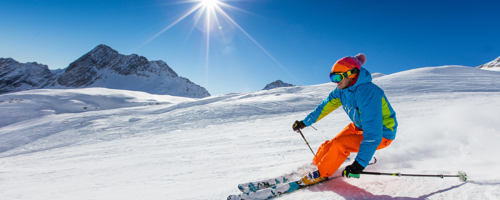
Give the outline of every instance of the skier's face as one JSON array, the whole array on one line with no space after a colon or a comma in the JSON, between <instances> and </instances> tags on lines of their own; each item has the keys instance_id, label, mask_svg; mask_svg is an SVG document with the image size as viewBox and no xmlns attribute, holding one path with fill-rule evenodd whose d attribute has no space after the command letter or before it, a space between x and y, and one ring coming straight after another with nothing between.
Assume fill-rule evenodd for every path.
<instances>
[{"instance_id":1,"label":"skier's face","mask_svg":"<svg viewBox=\"0 0 500 200\"><path fill-rule=\"evenodd\" d=\"M350 85L354 79L350 78L346 78L344 79L338 83L337 84L337 88L340 89L344 89L350 86Z\"/></svg>"}]
</instances>

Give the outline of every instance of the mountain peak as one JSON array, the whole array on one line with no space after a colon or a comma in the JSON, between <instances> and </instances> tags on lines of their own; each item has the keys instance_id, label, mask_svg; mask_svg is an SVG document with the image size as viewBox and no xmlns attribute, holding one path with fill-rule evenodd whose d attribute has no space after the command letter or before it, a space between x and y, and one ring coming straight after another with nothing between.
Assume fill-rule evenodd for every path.
<instances>
[{"instance_id":1,"label":"mountain peak","mask_svg":"<svg viewBox=\"0 0 500 200\"><path fill-rule=\"evenodd\" d=\"M278 80L276 81L266 85L264 89L262 90L268 90L280 87L289 87L294 86L294 85L287 83L282 82L281 80Z\"/></svg>"},{"instance_id":2,"label":"mountain peak","mask_svg":"<svg viewBox=\"0 0 500 200\"><path fill-rule=\"evenodd\" d=\"M0 58L0 63L12 62L19 63L18 61L14 60L15 59L8 57L10 58Z\"/></svg>"},{"instance_id":3,"label":"mountain peak","mask_svg":"<svg viewBox=\"0 0 500 200\"><path fill-rule=\"evenodd\" d=\"M96 58L96 56L103 57L107 56L111 56L113 57L119 55L119 52L108 46L104 44L101 44L97 46L96 47L86 54L84 56L88 55L94 58Z\"/></svg>"},{"instance_id":4,"label":"mountain peak","mask_svg":"<svg viewBox=\"0 0 500 200\"><path fill-rule=\"evenodd\" d=\"M117 51L112 48L104 44L101 44L97 46L91 51L98 50L106 50Z\"/></svg>"},{"instance_id":5,"label":"mountain peak","mask_svg":"<svg viewBox=\"0 0 500 200\"><path fill-rule=\"evenodd\" d=\"M178 76L164 61L149 61L146 57L135 54L127 55L119 54L117 51L106 45L100 44L89 52L70 64L66 71L58 77L57 84L66 87L102 87L114 89L123 89L143 91L155 94L168 94L176 96L195 97L206 97L210 95L206 89L193 83L186 79Z\"/></svg>"},{"instance_id":6,"label":"mountain peak","mask_svg":"<svg viewBox=\"0 0 500 200\"><path fill-rule=\"evenodd\" d=\"M376 72L371 74L372 78L373 79L381 77L386 76L386 74Z\"/></svg>"},{"instance_id":7,"label":"mountain peak","mask_svg":"<svg viewBox=\"0 0 500 200\"><path fill-rule=\"evenodd\" d=\"M47 81L53 77L53 75L49 69L47 65L40 64L35 62L21 63L11 58L0 58L0 94L25 90L30 89L35 89L43 86Z\"/></svg>"}]
</instances>

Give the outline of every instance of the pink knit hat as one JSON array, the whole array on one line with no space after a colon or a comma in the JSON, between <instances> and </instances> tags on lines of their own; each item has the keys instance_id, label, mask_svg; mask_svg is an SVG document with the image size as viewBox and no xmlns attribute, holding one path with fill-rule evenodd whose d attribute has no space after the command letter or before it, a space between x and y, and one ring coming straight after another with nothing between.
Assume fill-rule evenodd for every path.
<instances>
[{"instance_id":1,"label":"pink knit hat","mask_svg":"<svg viewBox=\"0 0 500 200\"><path fill-rule=\"evenodd\" d=\"M359 53L354 57L348 56L338 60L333 66L331 72L346 72L352 69L352 68L356 68L360 69L362 65L366 62L366 57L363 53ZM353 78L355 77L354 73L353 75L349 76L349 78Z\"/></svg>"}]
</instances>

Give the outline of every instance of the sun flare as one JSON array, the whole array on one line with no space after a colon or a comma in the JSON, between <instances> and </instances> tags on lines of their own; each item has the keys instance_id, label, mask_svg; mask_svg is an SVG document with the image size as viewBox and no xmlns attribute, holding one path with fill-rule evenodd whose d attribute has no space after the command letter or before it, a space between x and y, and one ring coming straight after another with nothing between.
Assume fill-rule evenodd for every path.
<instances>
[{"instance_id":1,"label":"sun flare","mask_svg":"<svg viewBox=\"0 0 500 200\"><path fill-rule=\"evenodd\" d=\"M219 1L220 0L202 0L201 2L206 6L212 7L216 5Z\"/></svg>"},{"instance_id":2,"label":"sun flare","mask_svg":"<svg viewBox=\"0 0 500 200\"><path fill-rule=\"evenodd\" d=\"M246 36L259 48L287 73L292 77L296 79L286 68L252 37L232 18L230 16L223 8L228 9L250 13L246 11L223 2L226 0L179 0L182 2L190 3L195 2L197 3L192 7L179 18L143 43L137 48L139 48L150 42L175 25L182 21L187 17L194 14L195 23L193 27L198 27L200 24L200 30L204 32L206 41L205 45L206 51L205 60L205 69L206 83L208 79L209 55L211 31L215 34L219 34L226 43L227 43L224 33L224 27L235 27L241 31Z\"/></svg>"}]
</instances>

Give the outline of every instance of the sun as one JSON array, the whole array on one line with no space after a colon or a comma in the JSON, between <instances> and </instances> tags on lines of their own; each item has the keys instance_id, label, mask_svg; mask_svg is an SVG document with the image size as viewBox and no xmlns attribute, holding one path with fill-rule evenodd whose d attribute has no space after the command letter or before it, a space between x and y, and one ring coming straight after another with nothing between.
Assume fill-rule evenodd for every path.
<instances>
[{"instance_id":1,"label":"sun","mask_svg":"<svg viewBox=\"0 0 500 200\"><path fill-rule=\"evenodd\" d=\"M212 7L216 5L218 5L216 4L220 1L218 0L201 0L202 4L203 4L208 7Z\"/></svg>"},{"instance_id":2,"label":"sun","mask_svg":"<svg viewBox=\"0 0 500 200\"><path fill-rule=\"evenodd\" d=\"M249 13L249 12L223 2L229 0L179 0L177 1L188 3L195 3L195 5L187 10L184 14L162 30L136 48L139 48L150 42L186 18L194 13L195 25L199 22L202 16L204 16L204 20L199 24L203 23L204 27L200 29L207 35L205 37L206 41L205 70L206 82L208 79L209 53L210 47L210 40L211 32L216 31L220 31L220 34L226 43L226 41L223 30L225 26L220 24L224 22L228 25L234 26L239 30L279 66L292 77L296 79L284 66L252 37L233 19L230 16L223 8L228 9L246 12ZM240 1L244 0L237 0Z\"/></svg>"}]
</instances>

